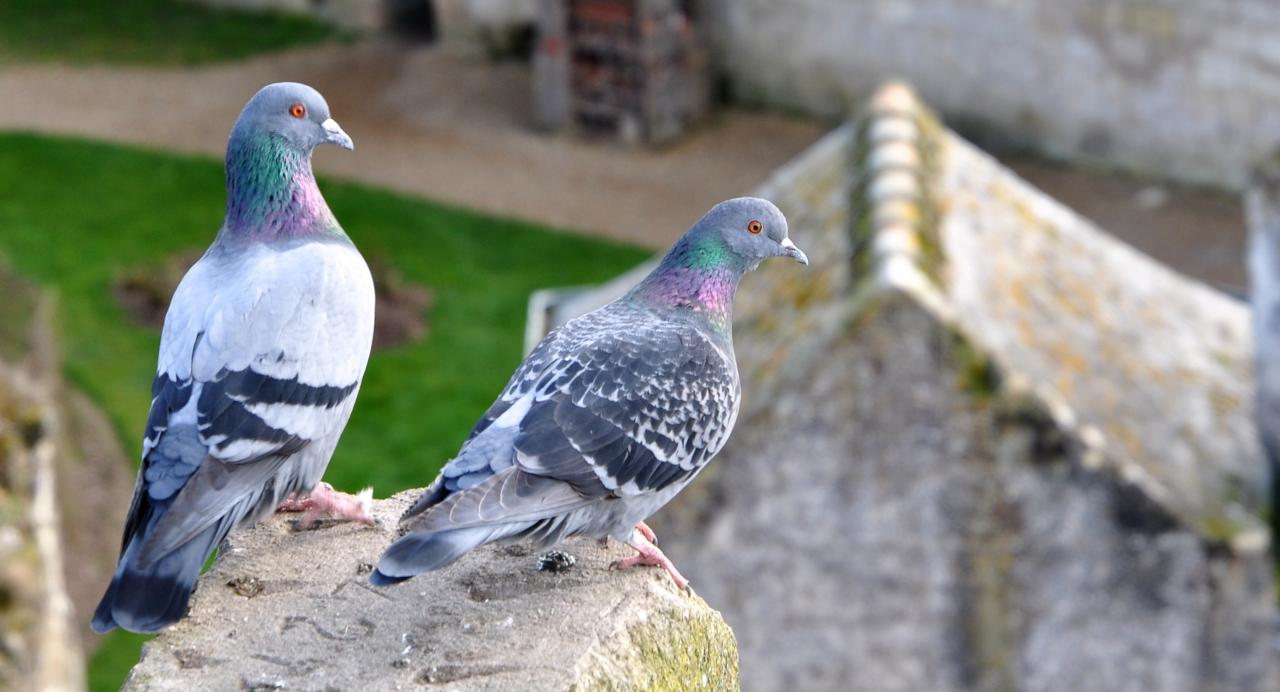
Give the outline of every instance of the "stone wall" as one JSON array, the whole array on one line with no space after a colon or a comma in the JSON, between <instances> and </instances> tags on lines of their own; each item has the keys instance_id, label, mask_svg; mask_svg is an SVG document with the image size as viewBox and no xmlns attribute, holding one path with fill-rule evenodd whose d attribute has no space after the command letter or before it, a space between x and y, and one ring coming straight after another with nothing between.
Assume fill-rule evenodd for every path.
<instances>
[{"instance_id":1,"label":"stone wall","mask_svg":"<svg viewBox=\"0 0 1280 692\"><path fill-rule=\"evenodd\" d=\"M0 266L0 292L7 298L0 305L0 689L30 690L77 690L84 686L84 659L102 639L89 629L89 615L115 567L120 531L133 489L134 471L109 420L86 395L64 382L52 325L57 302L36 286Z\"/></svg>"},{"instance_id":2,"label":"stone wall","mask_svg":"<svg viewBox=\"0 0 1280 692\"><path fill-rule=\"evenodd\" d=\"M1266 0L1203 2L1195 0L1028 0L939 0L931 2L888 0L705 0L704 18L721 69L727 73L736 99L839 117L886 78L905 77L950 122L1057 155L1096 160L1148 173L1213 185L1241 185L1251 159L1280 140L1280 6Z\"/></svg>"},{"instance_id":3,"label":"stone wall","mask_svg":"<svg viewBox=\"0 0 1280 692\"><path fill-rule=\"evenodd\" d=\"M663 571L652 569L610 571L609 562L632 552L616 543L607 549L594 541L574 540L561 547L577 559L566 571L540 571L538 554L521 545L481 548L447 568L390 588L372 587L366 580L374 562L393 537L397 519L418 493L412 490L375 504L376 528L345 524L297 533L289 516L279 516L250 530L234 531L220 557L201 579L188 617L148 644L125 685L126 690L175 691L249 689L380 690L429 688L451 690L630 690L649 689L736 690L739 664L734 636L719 614L697 597L677 591Z\"/></svg>"},{"instance_id":4,"label":"stone wall","mask_svg":"<svg viewBox=\"0 0 1280 692\"><path fill-rule=\"evenodd\" d=\"M35 287L0 269L0 287L7 298L0 307L0 559L0 689L75 691L84 687L83 657L73 605L65 586L63 571L67 559L62 549L62 529L55 472L64 449L63 416L56 403L56 361L49 356L52 352L49 325L51 302Z\"/></svg>"}]
</instances>

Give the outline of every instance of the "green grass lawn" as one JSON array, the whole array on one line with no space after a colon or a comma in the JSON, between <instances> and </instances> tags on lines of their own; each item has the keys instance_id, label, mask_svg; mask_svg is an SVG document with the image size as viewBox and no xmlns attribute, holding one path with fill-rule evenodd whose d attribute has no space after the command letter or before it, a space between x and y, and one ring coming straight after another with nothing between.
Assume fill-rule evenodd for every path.
<instances>
[{"instance_id":1,"label":"green grass lawn","mask_svg":"<svg viewBox=\"0 0 1280 692\"><path fill-rule=\"evenodd\" d=\"M267 11L215 8L177 0L0 0L0 61L36 60L81 63L97 62L157 65L188 65L235 59L259 53L275 51L340 36L338 29L310 18Z\"/></svg>"},{"instance_id":2,"label":"green grass lawn","mask_svg":"<svg viewBox=\"0 0 1280 692\"><path fill-rule=\"evenodd\" d=\"M373 485L378 496L426 484L456 449L520 360L526 299L538 287L592 283L608 279L647 257L644 250L562 233L525 223L488 217L361 186L320 181L336 216L364 253L392 265L410 282L426 285L436 293L428 339L419 343L373 354L356 410L325 478L342 489ZM105 408L131 457L138 457L159 339L158 331L135 325L112 297L112 281L121 273L159 262L176 253L201 249L211 241L223 215L223 176L220 162L75 140L0 133L0 261L56 291L65 373ZM135 660L142 638L117 633L94 655L90 672L92 689L116 689Z\"/></svg>"}]
</instances>

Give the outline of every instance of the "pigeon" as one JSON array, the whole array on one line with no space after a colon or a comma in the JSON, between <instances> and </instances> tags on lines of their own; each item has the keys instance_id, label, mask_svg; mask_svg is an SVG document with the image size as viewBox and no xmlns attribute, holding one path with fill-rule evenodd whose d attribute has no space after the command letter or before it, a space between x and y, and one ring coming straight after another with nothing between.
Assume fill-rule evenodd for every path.
<instances>
[{"instance_id":1,"label":"pigeon","mask_svg":"<svg viewBox=\"0 0 1280 692\"><path fill-rule=\"evenodd\" d=\"M719 203L685 233L647 277L617 301L572 320L545 336L518 368L502 393L477 423L461 449L400 520L401 536L386 549L370 579L376 585L389 585L446 566L481 544L528 539L545 547L575 535L626 542L638 554L614 563L616 569L642 565L662 566L681 590L689 583L655 544L655 535L643 521L678 494L726 443L739 413L740 385L731 334L732 303L742 276L768 257L788 257L808 265L807 256L789 239L787 221L778 208L764 199L745 197Z\"/></svg>"},{"instance_id":2,"label":"pigeon","mask_svg":"<svg viewBox=\"0 0 1280 692\"><path fill-rule=\"evenodd\" d=\"M311 171L311 152L322 142L353 149L352 140L332 118L325 99L309 85L279 82L262 88L245 106L230 134L226 155L227 212L215 241L178 285L164 322L141 463L115 574L91 621L99 634L117 627L140 633L155 632L183 618L202 565L233 527L264 518L286 499L308 498L307 508L318 512L337 508L348 518L370 523L366 502L348 503L328 486L317 486L352 411L371 348L374 316L374 287L368 267L327 206Z\"/></svg>"},{"instance_id":3,"label":"pigeon","mask_svg":"<svg viewBox=\"0 0 1280 692\"><path fill-rule=\"evenodd\" d=\"M1272 537L1280 536L1280 154L1256 168L1245 197L1245 207L1250 233L1247 261L1250 274L1250 293L1255 345L1255 371L1257 383L1255 409L1256 423L1267 464L1265 475ZM1280 556L1273 537L1273 552Z\"/></svg>"}]
</instances>

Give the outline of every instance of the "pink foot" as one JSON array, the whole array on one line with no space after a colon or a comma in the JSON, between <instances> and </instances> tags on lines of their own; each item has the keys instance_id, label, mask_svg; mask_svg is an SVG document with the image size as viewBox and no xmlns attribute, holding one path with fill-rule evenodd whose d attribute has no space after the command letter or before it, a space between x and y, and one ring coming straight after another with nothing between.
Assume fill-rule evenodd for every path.
<instances>
[{"instance_id":1,"label":"pink foot","mask_svg":"<svg viewBox=\"0 0 1280 692\"><path fill-rule=\"evenodd\" d=\"M683 577L674 565L657 546L652 543L652 532L642 521L636 528L631 539L628 544L639 553L635 556L615 561L610 567L614 569L625 569L636 566L661 566L682 591L690 592L688 580Z\"/></svg>"},{"instance_id":2,"label":"pink foot","mask_svg":"<svg viewBox=\"0 0 1280 692\"><path fill-rule=\"evenodd\" d=\"M301 530L313 527L321 518L332 518L344 521L355 521L372 527L376 523L370 514L372 503L372 489L366 489L355 495L338 492L328 483L322 481L305 497L292 495L279 505L278 511L304 513L298 525Z\"/></svg>"}]
</instances>

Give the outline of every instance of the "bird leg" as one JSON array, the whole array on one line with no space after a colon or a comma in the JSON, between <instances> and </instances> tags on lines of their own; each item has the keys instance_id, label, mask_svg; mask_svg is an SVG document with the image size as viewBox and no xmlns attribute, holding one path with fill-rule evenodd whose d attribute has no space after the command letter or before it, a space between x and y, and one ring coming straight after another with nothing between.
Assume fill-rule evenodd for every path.
<instances>
[{"instance_id":1,"label":"bird leg","mask_svg":"<svg viewBox=\"0 0 1280 692\"><path fill-rule=\"evenodd\" d=\"M326 482L320 482L308 495L294 494L283 501L276 511L291 512L304 512L298 523L298 528L305 530L310 528L323 518L331 518L343 521L352 521L371 526L376 524L370 513L372 508L372 489L368 488L355 495L339 492Z\"/></svg>"},{"instance_id":2,"label":"bird leg","mask_svg":"<svg viewBox=\"0 0 1280 692\"><path fill-rule=\"evenodd\" d=\"M618 560L611 564L611 569L625 569L635 566L659 566L663 568L681 590L689 592L689 584L670 560L652 541L649 537L653 535L651 530L646 532L639 527L649 528L641 522L636 527L628 544L637 551L638 555Z\"/></svg>"},{"instance_id":3,"label":"bird leg","mask_svg":"<svg viewBox=\"0 0 1280 692\"><path fill-rule=\"evenodd\" d=\"M656 546L658 542L654 531L643 521L636 523L635 528L644 535L644 536L648 541Z\"/></svg>"}]
</instances>

